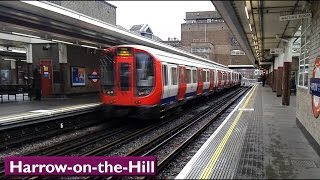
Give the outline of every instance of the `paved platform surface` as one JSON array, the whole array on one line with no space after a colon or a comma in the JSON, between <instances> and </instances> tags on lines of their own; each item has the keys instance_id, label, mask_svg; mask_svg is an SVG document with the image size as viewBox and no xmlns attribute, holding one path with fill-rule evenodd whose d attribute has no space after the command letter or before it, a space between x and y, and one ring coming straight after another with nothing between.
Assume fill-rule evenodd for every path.
<instances>
[{"instance_id":1,"label":"paved platform surface","mask_svg":"<svg viewBox=\"0 0 320 180\"><path fill-rule=\"evenodd\" d=\"M281 106L282 99L275 94L269 86L263 87L259 83L251 98L247 97L248 100L244 100L226 123L220 128L219 132L213 134L214 138L210 138L190 161L176 178L179 179L196 179L200 178L211 179L277 179L320 179L320 158L308 142L296 124L295 96L291 96L291 106Z\"/></svg>"},{"instance_id":2,"label":"paved platform surface","mask_svg":"<svg viewBox=\"0 0 320 180\"><path fill-rule=\"evenodd\" d=\"M11 100L7 102L7 100L2 103L0 103L0 119L5 116L23 113L36 110L48 110L65 107L68 106L84 104L92 103L96 103L100 102L99 97L98 95L88 95L76 96L68 98L42 98L41 101L36 101L34 100L30 101L28 97L23 101L21 96L17 95L17 99L15 102L14 97L9 99Z\"/></svg>"},{"instance_id":3,"label":"paved platform surface","mask_svg":"<svg viewBox=\"0 0 320 180\"><path fill-rule=\"evenodd\" d=\"M263 122L263 132L264 154L264 166L265 178L297 179L320 179L320 158L308 142L296 124L296 96L291 96L290 102L290 106L281 106L282 101L281 97L276 97L276 95L269 86L260 88L262 99L263 114L262 118Z\"/></svg>"}]
</instances>

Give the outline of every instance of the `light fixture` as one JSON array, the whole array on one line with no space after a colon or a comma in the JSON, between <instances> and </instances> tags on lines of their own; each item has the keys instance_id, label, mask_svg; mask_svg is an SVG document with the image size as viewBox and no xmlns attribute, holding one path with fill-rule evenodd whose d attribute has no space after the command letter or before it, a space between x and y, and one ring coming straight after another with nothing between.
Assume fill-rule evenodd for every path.
<instances>
[{"instance_id":1,"label":"light fixture","mask_svg":"<svg viewBox=\"0 0 320 180\"><path fill-rule=\"evenodd\" d=\"M6 58L3 60L10 61L17 61L14 59Z\"/></svg>"},{"instance_id":2,"label":"light fixture","mask_svg":"<svg viewBox=\"0 0 320 180\"><path fill-rule=\"evenodd\" d=\"M74 43L63 41L52 39L53 42L58 42L68 44L72 44Z\"/></svg>"},{"instance_id":3,"label":"light fixture","mask_svg":"<svg viewBox=\"0 0 320 180\"><path fill-rule=\"evenodd\" d=\"M85 45L81 45L81 46L89 48L98 49L97 47L89 46Z\"/></svg>"},{"instance_id":4,"label":"light fixture","mask_svg":"<svg viewBox=\"0 0 320 180\"><path fill-rule=\"evenodd\" d=\"M245 5L245 10L247 18L248 20L249 18L248 11L246 6Z\"/></svg>"},{"instance_id":5,"label":"light fixture","mask_svg":"<svg viewBox=\"0 0 320 180\"><path fill-rule=\"evenodd\" d=\"M250 31L252 31L252 28L250 22L249 25Z\"/></svg>"},{"instance_id":6,"label":"light fixture","mask_svg":"<svg viewBox=\"0 0 320 180\"><path fill-rule=\"evenodd\" d=\"M40 38L39 36L35 36L21 33L13 32L12 33L12 34L17 35L28 37L41 39Z\"/></svg>"}]
</instances>

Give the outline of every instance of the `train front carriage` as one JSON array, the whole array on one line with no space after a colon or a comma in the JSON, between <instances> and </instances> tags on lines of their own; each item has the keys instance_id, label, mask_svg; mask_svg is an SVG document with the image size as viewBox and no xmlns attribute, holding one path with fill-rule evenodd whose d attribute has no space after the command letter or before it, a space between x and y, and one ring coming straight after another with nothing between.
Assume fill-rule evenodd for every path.
<instances>
[{"instance_id":1,"label":"train front carriage","mask_svg":"<svg viewBox=\"0 0 320 180\"><path fill-rule=\"evenodd\" d=\"M101 100L105 108L105 113L107 117L119 116L136 117L144 119L159 118L161 112L166 111L174 107L179 106L194 99L209 95L216 91L220 91L231 86L235 79L232 72L228 69L213 62L203 59L192 58L178 55L143 46L135 45L122 45L109 48L102 53L101 64Z\"/></svg>"},{"instance_id":2,"label":"train front carriage","mask_svg":"<svg viewBox=\"0 0 320 180\"><path fill-rule=\"evenodd\" d=\"M157 106L159 103L162 89L161 84L156 82L161 81L160 76L161 75L160 68L160 63L152 55L145 51L130 47L118 47L114 48L111 48L104 52L101 59L102 70L101 71L102 76L101 87L102 91L101 96L102 103L105 105L106 115L111 114L115 116L127 115L138 116L144 116L144 113L149 113L158 112Z\"/></svg>"}]
</instances>

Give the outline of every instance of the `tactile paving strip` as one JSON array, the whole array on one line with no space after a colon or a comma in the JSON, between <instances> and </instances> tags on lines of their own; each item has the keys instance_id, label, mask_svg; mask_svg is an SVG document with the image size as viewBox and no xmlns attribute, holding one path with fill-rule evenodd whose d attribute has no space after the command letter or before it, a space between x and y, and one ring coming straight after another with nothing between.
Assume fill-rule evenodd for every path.
<instances>
[{"instance_id":1,"label":"tactile paving strip","mask_svg":"<svg viewBox=\"0 0 320 180\"><path fill-rule=\"evenodd\" d=\"M239 162L235 179L261 179L264 177L263 170L263 144L262 111L262 98L261 91L262 90L258 89L254 105L255 110L248 119L248 126L244 141L243 147L241 151L241 157Z\"/></svg>"},{"instance_id":2,"label":"tactile paving strip","mask_svg":"<svg viewBox=\"0 0 320 180\"><path fill-rule=\"evenodd\" d=\"M228 131L238 115L239 111L235 111L235 113L231 117L214 137L206 148L202 152L198 152L199 156L195 159L190 161L190 165L185 167L186 172L180 173L185 175L178 176L175 178L192 179L198 179L204 177L210 179L230 179L234 178L237 172L238 163L240 159L241 155L241 150L244 144L245 135L248 127L249 118L254 111L243 111L241 116L234 128L233 131ZM252 104L256 95L255 91L250 99L248 108L253 107L249 104ZM230 133L227 142L224 138L227 133ZM220 143L225 141L222 149L220 149ZM218 154L217 156L216 151L220 151ZM242 104L240 107L243 107L243 102ZM215 161L217 163L212 163ZM210 166L207 164L211 164Z\"/></svg>"}]
</instances>

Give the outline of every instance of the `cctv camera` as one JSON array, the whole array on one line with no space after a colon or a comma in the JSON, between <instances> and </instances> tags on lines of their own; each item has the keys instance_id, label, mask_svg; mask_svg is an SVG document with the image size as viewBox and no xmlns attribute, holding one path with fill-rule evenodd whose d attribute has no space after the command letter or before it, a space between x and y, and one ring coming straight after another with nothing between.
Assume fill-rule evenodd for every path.
<instances>
[{"instance_id":1,"label":"cctv camera","mask_svg":"<svg viewBox=\"0 0 320 180\"><path fill-rule=\"evenodd\" d=\"M51 45L49 44L45 44L47 45L43 46L43 50L47 50L51 48Z\"/></svg>"}]
</instances>

